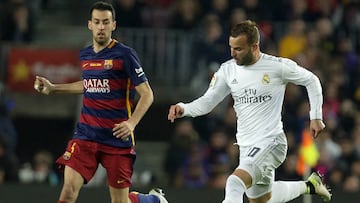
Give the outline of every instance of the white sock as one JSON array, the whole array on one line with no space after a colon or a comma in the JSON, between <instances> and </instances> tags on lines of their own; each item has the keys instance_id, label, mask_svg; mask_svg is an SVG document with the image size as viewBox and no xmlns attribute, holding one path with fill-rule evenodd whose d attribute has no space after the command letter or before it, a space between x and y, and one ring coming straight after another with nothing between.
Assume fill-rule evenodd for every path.
<instances>
[{"instance_id":1,"label":"white sock","mask_svg":"<svg viewBox=\"0 0 360 203\"><path fill-rule=\"evenodd\" d=\"M222 203L243 203L243 195L246 189L246 187L244 183L240 178L235 175L230 175L227 180L226 182L225 191L225 198Z\"/></svg>"},{"instance_id":2,"label":"white sock","mask_svg":"<svg viewBox=\"0 0 360 203\"><path fill-rule=\"evenodd\" d=\"M306 193L306 183L303 181L275 181L272 186L272 196L268 203L282 203L290 201L300 196L301 195Z\"/></svg>"}]
</instances>

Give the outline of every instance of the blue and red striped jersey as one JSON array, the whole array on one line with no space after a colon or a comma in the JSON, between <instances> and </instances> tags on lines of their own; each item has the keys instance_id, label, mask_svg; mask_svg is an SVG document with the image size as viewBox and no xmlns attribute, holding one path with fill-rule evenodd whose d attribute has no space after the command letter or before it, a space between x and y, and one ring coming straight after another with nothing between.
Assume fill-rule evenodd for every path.
<instances>
[{"instance_id":1,"label":"blue and red striped jersey","mask_svg":"<svg viewBox=\"0 0 360 203\"><path fill-rule=\"evenodd\" d=\"M74 138L89 140L116 147L131 147L134 143L134 135L130 135L128 140L124 140L114 137L112 130L115 124L126 120L129 118L134 107L135 87L136 86L148 80L143 70L136 52L131 48L113 39L109 46L97 53L94 52L92 45L81 50L79 55L82 72L83 85L84 89L81 113L74 136Z\"/></svg>"}]
</instances>

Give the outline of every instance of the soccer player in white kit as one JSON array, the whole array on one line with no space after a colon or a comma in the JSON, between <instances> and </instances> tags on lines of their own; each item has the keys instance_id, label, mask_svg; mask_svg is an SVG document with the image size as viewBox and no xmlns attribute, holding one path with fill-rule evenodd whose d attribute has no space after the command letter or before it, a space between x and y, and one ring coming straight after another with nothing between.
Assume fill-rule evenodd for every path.
<instances>
[{"instance_id":1,"label":"soccer player in white kit","mask_svg":"<svg viewBox=\"0 0 360 203\"><path fill-rule=\"evenodd\" d=\"M323 100L321 84L317 76L289 59L269 55L261 52L259 47L260 35L255 22L248 20L233 27L230 34L229 43L232 59L223 63L214 75L205 94L199 98L189 103L180 103L170 106L168 118L172 123L177 118L186 116L197 117L208 113L230 93L234 101L233 107L237 117L237 130L236 137L240 152L239 165L227 179L223 203L242 203L245 192L251 203L272 203L287 202L303 194L319 194L326 202L332 198L328 190L323 184L319 174L314 173L305 181L274 181L274 171L285 161L287 150L287 140L283 128L281 113L286 85L288 82L306 87L310 105L310 131L315 139L325 127L322 118L322 106Z\"/></svg>"}]
</instances>

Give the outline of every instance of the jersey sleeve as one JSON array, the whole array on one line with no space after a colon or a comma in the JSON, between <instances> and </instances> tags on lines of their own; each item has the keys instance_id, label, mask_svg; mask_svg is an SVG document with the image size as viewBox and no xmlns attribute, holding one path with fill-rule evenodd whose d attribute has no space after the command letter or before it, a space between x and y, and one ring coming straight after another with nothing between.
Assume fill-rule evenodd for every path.
<instances>
[{"instance_id":1,"label":"jersey sleeve","mask_svg":"<svg viewBox=\"0 0 360 203\"><path fill-rule=\"evenodd\" d=\"M305 86L307 90L310 106L310 119L322 119L322 108L323 100L322 89L321 84L319 78L315 74L304 68L299 65L293 61L285 59L283 67L283 71L282 74L285 82L290 82L299 85Z\"/></svg>"},{"instance_id":2,"label":"jersey sleeve","mask_svg":"<svg viewBox=\"0 0 360 203\"><path fill-rule=\"evenodd\" d=\"M208 113L226 97L230 92L230 90L226 82L224 73L222 72L220 68L213 76L208 89L207 90L204 94L204 95L193 101L189 103L179 103L177 104L184 108L184 111L183 116L188 116L195 117L207 114Z\"/></svg>"},{"instance_id":3,"label":"jersey sleeve","mask_svg":"<svg viewBox=\"0 0 360 203\"><path fill-rule=\"evenodd\" d=\"M129 76L131 80L134 84L136 86L146 81L147 81L147 79L142 67L139 59L135 50L130 48L128 52L125 54L124 58L125 70Z\"/></svg>"}]
</instances>

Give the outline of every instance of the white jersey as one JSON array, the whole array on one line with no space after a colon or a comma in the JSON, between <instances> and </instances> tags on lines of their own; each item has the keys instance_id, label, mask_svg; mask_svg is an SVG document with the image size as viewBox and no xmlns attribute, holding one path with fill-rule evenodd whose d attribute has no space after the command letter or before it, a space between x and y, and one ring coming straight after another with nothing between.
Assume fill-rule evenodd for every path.
<instances>
[{"instance_id":1,"label":"white jersey","mask_svg":"<svg viewBox=\"0 0 360 203\"><path fill-rule=\"evenodd\" d=\"M196 117L208 113L230 93L234 101L234 107L237 118L237 141L240 146L249 146L264 139L273 137L283 133L283 127L281 115L283 101L286 85L289 82L299 85L305 86L307 90L310 104L310 119L322 119L322 103L323 101L321 85L319 79L313 73L298 65L293 61L289 59L273 56L261 53L260 58L256 63L248 66L241 66L237 65L234 59L229 60L221 65L219 69L214 75L208 89L204 95L190 103L179 103L184 109L184 116Z\"/></svg>"}]
</instances>

